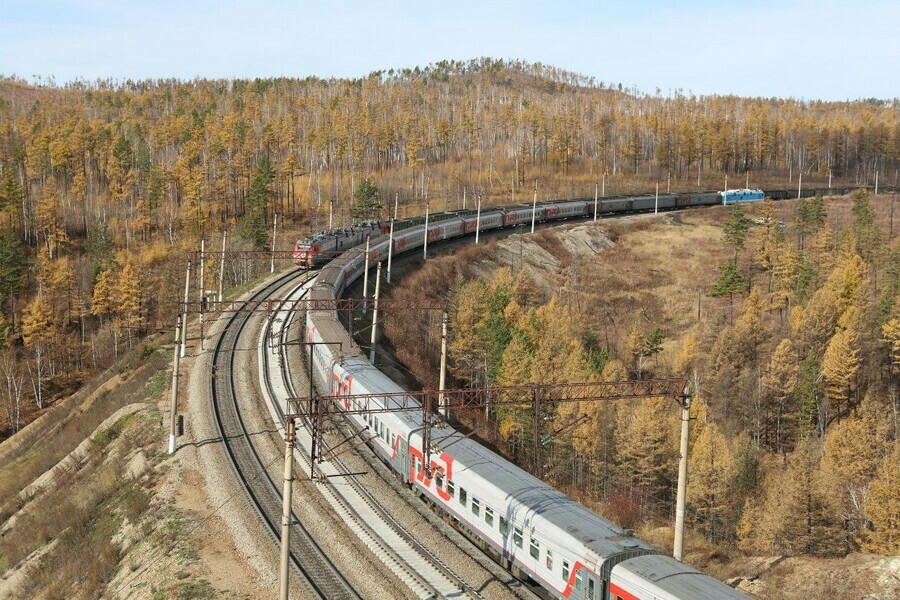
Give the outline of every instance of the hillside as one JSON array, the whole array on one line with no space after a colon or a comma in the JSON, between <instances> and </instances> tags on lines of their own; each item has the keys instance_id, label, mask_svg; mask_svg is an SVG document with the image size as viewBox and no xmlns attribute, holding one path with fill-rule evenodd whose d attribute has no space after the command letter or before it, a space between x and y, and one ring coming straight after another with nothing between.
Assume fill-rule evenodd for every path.
<instances>
[{"instance_id":1,"label":"hillside","mask_svg":"<svg viewBox=\"0 0 900 600\"><path fill-rule=\"evenodd\" d=\"M433 210L528 199L592 194L597 186L609 195L650 189L720 189L726 181L781 187L834 183L897 183L900 128L892 102L811 102L726 96L651 96L540 64L484 58L468 61L443 61L421 68L379 71L358 79L167 80L75 83L62 87L35 87L13 79L0 80L0 330L6 343L0 367L6 385L0 395L5 414L0 436L10 435L111 363L149 331L173 326L187 250L219 247L222 231L230 231L229 250L270 249L274 214L280 215L276 247L286 249L303 232L387 212L383 207L397 198L402 214L422 214L428 202ZM228 261L225 286L242 285L266 267L245 257ZM217 288L219 271L211 260L207 272L207 288ZM353 198L362 188L375 194L359 207Z\"/></svg>"},{"instance_id":2,"label":"hillside","mask_svg":"<svg viewBox=\"0 0 900 600\"><path fill-rule=\"evenodd\" d=\"M510 385L535 382L606 380L684 375L692 381L695 395L688 495L688 561L765 598L814 596L892 598L898 591L900 536L895 515L900 498L897 405L898 250L890 222L895 196L862 193L847 197L759 204L742 211L721 207L652 216L632 216L511 236L501 241L432 260L389 292L394 297L426 295L453 299L449 364L454 385ZM544 430L565 432L544 439L544 473L549 480L606 516L670 552L678 446L678 410L662 402L647 400L582 406L562 405L544 415ZM431 316L408 312L387 315L385 330L400 360L427 386L437 386L439 330ZM505 410L485 420L482 414L459 414L465 425L525 468L533 467L531 410ZM835 594L840 582L851 582L843 596Z\"/></svg>"}]
</instances>

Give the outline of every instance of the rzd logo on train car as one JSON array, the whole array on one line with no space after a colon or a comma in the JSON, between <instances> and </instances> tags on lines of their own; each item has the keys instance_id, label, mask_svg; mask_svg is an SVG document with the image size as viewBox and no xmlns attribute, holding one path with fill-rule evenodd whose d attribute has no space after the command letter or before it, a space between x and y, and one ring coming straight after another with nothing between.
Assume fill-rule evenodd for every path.
<instances>
[{"instance_id":1,"label":"rzd logo on train car","mask_svg":"<svg viewBox=\"0 0 900 600\"><path fill-rule=\"evenodd\" d=\"M351 388L353 377L349 373L345 373L342 377L335 373L332 373L332 387L331 391L333 396L338 396L343 398L339 401L346 411L350 409L350 403L349 396L351 392Z\"/></svg>"},{"instance_id":2,"label":"rzd logo on train car","mask_svg":"<svg viewBox=\"0 0 900 600\"><path fill-rule=\"evenodd\" d=\"M452 480L453 472L453 457L446 452L442 452L436 461L432 456L430 464L430 478L428 475L424 466L424 457L422 452L418 449L410 446L409 450L410 454L410 481L414 480L420 482L425 488L430 488L433 480L439 472L443 482ZM443 485L436 488L436 492L439 497L445 501L449 501L451 497L447 492L445 488L446 482Z\"/></svg>"}]
</instances>

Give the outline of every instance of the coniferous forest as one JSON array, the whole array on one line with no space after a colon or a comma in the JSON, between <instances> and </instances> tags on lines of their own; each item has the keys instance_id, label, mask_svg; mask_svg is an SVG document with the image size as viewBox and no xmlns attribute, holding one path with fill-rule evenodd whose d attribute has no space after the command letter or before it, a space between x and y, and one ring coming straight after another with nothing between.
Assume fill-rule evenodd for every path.
<instances>
[{"instance_id":1,"label":"coniferous forest","mask_svg":"<svg viewBox=\"0 0 900 600\"><path fill-rule=\"evenodd\" d=\"M900 129L896 101L829 102L696 95L680 90L649 94L543 65L487 59L444 61L422 68L381 71L359 79L308 79L101 81L35 85L13 78L0 79L0 304L3 435L10 435L156 329L172 327L184 279L185 252L216 246L227 229L229 249L270 249L273 215L280 221L276 247L287 250L297 235L352 221L360 188L384 206L397 197L403 214L457 208L479 200L493 204L530 199L536 189L541 198L592 194L597 184L609 195L654 189L722 189L724 184L778 187L841 185L896 185L900 163ZM725 370L739 354L761 374L807 386L824 386L836 409L824 422L851 414L866 420L864 392L853 364L843 364L861 339L876 344L879 335L856 337L864 310L850 310L868 294L873 264L890 274L891 241L861 229L810 276L810 249L819 247L820 218L806 217L804 250L791 259L790 271L803 298L778 297L785 320L801 319L800 336L784 340L764 362L757 348L732 348L724 339L715 350ZM765 429L760 442L785 452L801 447L797 421L824 429L824 423L800 411ZM268 260L229 259L224 275L226 290L267 272ZM760 298L737 296L732 327L747 327ZM890 326L891 304L881 300L878 326ZM211 261L207 270L207 287L216 288L219 273ZM789 398L775 395L772 411L785 413ZM880 295L893 284L893 275L882 275L877 284ZM735 283L724 277L719 292L734 296ZM526 333L513 335L510 344L526 344ZM863 427L841 418L834 427ZM874 459L864 476L870 481L876 468ZM715 430L703 444L720 443ZM816 380L825 369L838 375Z\"/></svg>"}]
</instances>

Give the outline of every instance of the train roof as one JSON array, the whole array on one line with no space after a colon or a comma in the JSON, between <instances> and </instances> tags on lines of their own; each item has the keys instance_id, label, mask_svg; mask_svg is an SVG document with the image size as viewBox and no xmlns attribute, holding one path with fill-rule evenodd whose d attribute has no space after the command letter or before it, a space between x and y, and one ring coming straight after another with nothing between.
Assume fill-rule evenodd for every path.
<instances>
[{"instance_id":1,"label":"train roof","mask_svg":"<svg viewBox=\"0 0 900 600\"><path fill-rule=\"evenodd\" d=\"M664 555L654 554L635 557L622 561L613 568L613 575L623 582L628 582L632 587L642 589L660 600L676 600L686 598L694 600L748 600L746 595L686 564Z\"/></svg>"}]
</instances>

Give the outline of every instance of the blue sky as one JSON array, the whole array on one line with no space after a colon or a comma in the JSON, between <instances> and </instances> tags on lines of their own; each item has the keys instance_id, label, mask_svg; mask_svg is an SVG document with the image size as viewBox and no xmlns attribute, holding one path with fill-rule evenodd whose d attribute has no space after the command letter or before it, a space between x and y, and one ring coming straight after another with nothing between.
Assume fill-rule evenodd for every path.
<instances>
[{"instance_id":1,"label":"blue sky","mask_svg":"<svg viewBox=\"0 0 900 600\"><path fill-rule=\"evenodd\" d=\"M435 60L487 56L543 62L653 93L658 86L664 94L679 87L686 92L831 99L900 97L900 1L769 0L598 1L490 1L288 0L160 0L143 2L123 0L0 0L0 73L27 78L54 76L58 84L72 79L172 77L359 76L378 69L423 65Z\"/></svg>"}]
</instances>

